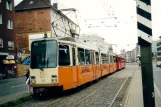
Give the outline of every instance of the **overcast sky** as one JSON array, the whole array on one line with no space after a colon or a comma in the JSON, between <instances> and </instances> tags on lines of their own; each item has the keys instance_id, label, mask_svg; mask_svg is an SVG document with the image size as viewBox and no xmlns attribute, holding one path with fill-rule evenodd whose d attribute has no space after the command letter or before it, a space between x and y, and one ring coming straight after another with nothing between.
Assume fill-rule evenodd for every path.
<instances>
[{"instance_id":1,"label":"overcast sky","mask_svg":"<svg viewBox=\"0 0 161 107\"><path fill-rule=\"evenodd\" d=\"M132 0L51 0L53 4L53 2L58 2L59 9L60 8L75 8L78 10L77 13L81 29L81 33L96 33L102 37L108 42L113 44L117 44L117 49L115 50L119 53L120 49L125 48L126 50L130 50L136 46L137 40L137 36L136 15L136 1ZM160 3L161 5L161 0L151 0L152 2L152 14L153 36L153 40L158 40L158 37L161 36L161 29L160 31L161 23L161 16L160 12L161 8ZM85 22L85 19L96 19L98 18L108 18L110 19L94 20L86 20ZM15 0L15 5L17 5L21 0ZM117 19L116 20L112 17L117 17ZM92 26L92 28L88 28L88 26ZM117 25L117 27L113 26ZM95 27L98 26L100 27ZM109 27L104 27L107 26Z\"/></svg>"}]
</instances>

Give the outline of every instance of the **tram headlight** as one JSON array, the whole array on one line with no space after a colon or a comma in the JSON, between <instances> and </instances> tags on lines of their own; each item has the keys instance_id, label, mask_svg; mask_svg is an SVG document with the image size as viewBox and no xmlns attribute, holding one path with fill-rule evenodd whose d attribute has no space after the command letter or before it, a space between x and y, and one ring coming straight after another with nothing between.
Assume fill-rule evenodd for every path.
<instances>
[{"instance_id":1,"label":"tram headlight","mask_svg":"<svg viewBox=\"0 0 161 107\"><path fill-rule=\"evenodd\" d=\"M57 79L51 79L52 83L57 83Z\"/></svg>"},{"instance_id":2,"label":"tram headlight","mask_svg":"<svg viewBox=\"0 0 161 107\"><path fill-rule=\"evenodd\" d=\"M34 84L36 83L36 80L31 80L31 83Z\"/></svg>"}]
</instances>

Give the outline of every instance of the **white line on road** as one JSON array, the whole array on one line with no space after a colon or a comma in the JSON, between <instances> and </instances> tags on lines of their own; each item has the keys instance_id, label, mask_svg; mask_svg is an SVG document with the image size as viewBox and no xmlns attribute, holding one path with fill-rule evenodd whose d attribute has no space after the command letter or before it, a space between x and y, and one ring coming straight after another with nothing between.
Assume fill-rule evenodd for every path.
<instances>
[{"instance_id":1,"label":"white line on road","mask_svg":"<svg viewBox=\"0 0 161 107\"><path fill-rule=\"evenodd\" d=\"M10 88L14 88L26 85L28 84L20 84L22 85L13 86Z\"/></svg>"},{"instance_id":2,"label":"white line on road","mask_svg":"<svg viewBox=\"0 0 161 107\"><path fill-rule=\"evenodd\" d=\"M14 84L17 83L21 82L19 81L11 81L13 82L8 82L1 85L0 86L1 87ZM24 82L23 81L23 83L24 83Z\"/></svg>"},{"instance_id":3,"label":"white line on road","mask_svg":"<svg viewBox=\"0 0 161 107\"><path fill-rule=\"evenodd\" d=\"M156 91L159 96L160 100L161 98L161 94L158 88L154 82L154 87Z\"/></svg>"}]
</instances>

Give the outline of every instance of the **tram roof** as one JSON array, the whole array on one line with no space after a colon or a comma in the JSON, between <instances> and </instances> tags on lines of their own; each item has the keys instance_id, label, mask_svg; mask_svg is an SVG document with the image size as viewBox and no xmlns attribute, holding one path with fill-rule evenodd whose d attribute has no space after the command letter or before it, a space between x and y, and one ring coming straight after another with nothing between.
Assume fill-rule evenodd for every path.
<instances>
[{"instance_id":1,"label":"tram roof","mask_svg":"<svg viewBox=\"0 0 161 107\"><path fill-rule=\"evenodd\" d=\"M61 43L75 45L81 48L89 49L92 50L99 51L99 48L98 46L90 44L90 43L85 42L81 41L78 39L71 37L53 37L49 38L45 38L39 39L36 41L43 40L56 40ZM106 54L109 52L104 51L100 51L102 53ZM114 56L116 55L109 53L110 54Z\"/></svg>"}]
</instances>

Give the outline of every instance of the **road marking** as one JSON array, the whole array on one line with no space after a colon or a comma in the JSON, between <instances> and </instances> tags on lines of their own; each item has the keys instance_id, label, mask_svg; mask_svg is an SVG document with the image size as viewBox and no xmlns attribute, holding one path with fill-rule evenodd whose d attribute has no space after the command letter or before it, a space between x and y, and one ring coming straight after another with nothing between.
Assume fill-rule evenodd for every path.
<instances>
[{"instance_id":1,"label":"road marking","mask_svg":"<svg viewBox=\"0 0 161 107\"><path fill-rule=\"evenodd\" d=\"M26 85L28 84L20 84L22 85L13 86L10 88L14 88Z\"/></svg>"},{"instance_id":2,"label":"road marking","mask_svg":"<svg viewBox=\"0 0 161 107\"><path fill-rule=\"evenodd\" d=\"M5 82L2 85L0 85L0 87L7 86L7 85L11 85L15 83L19 83L21 80L19 81L19 80L18 81L16 80L17 81ZM21 82L24 83L24 82ZM24 81L24 80L23 81Z\"/></svg>"},{"instance_id":3,"label":"road marking","mask_svg":"<svg viewBox=\"0 0 161 107\"><path fill-rule=\"evenodd\" d=\"M160 100L161 98L161 94L158 88L154 82L154 87L156 91L156 92L159 96Z\"/></svg>"},{"instance_id":4,"label":"road marking","mask_svg":"<svg viewBox=\"0 0 161 107\"><path fill-rule=\"evenodd\" d=\"M0 85L0 87L13 84L15 82L8 82L10 83L5 83L2 85Z\"/></svg>"}]
</instances>

